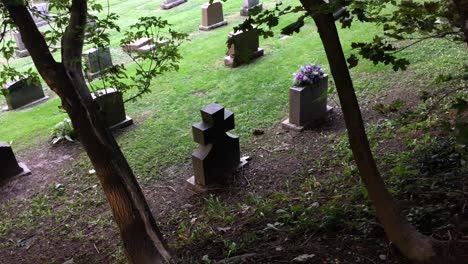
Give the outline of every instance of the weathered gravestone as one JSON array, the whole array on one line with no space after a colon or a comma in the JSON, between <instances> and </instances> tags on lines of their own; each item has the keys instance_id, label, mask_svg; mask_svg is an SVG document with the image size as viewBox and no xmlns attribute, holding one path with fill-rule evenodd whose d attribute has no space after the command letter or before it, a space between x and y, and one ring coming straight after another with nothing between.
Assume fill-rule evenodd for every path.
<instances>
[{"instance_id":1,"label":"weathered gravestone","mask_svg":"<svg viewBox=\"0 0 468 264\"><path fill-rule=\"evenodd\" d=\"M21 57L25 57L29 56L29 52L26 48L22 40L21 34L20 33L15 31L15 32L12 33L16 43L17 48L16 46L15 52L16 56Z\"/></svg>"},{"instance_id":2,"label":"weathered gravestone","mask_svg":"<svg viewBox=\"0 0 468 264\"><path fill-rule=\"evenodd\" d=\"M236 67L242 64L247 63L256 58L264 55L264 50L261 48L259 48L259 35L257 30L253 29L248 31L238 31L234 33L231 32L229 35L228 46L228 56L225 57L224 61L226 66L231 67Z\"/></svg>"},{"instance_id":3,"label":"weathered gravestone","mask_svg":"<svg viewBox=\"0 0 468 264\"><path fill-rule=\"evenodd\" d=\"M145 37L136 40L124 46L123 49L126 52L142 52L144 53L149 52L155 49L157 45L153 44L153 39ZM163 42L158 42L160 46L166 44Z\"/></svg>"},{"instance_id":4,"label":"weathered gravestone","mask_svg":"<svg viewBox=\"0 0 468 264\"><path fill-rule=\"evenodd\" d=\"M0 142L0 181L11 177L29 175L30 173L29 169L22 163L18 163L18 162L14 154L10 145L5 142Z\"/></svg>"},{"instance_id":5,"label":"weathered gravestone","mask_svg":"<svg viewBox=\"0 0 468 264\"><path fill-rule=\"evenodd\" d=\"M189 188L196 191L204 191L206 187L216 183L221 182L234 173L241 165L245 164L240 157L239 137L226 132L235 128L234 115L231 111L225 110L223 106L216 104L210 104L201 110L202 122L196 124L192 126L192 130L194 141L200 144L198 148L193 152L192 157L194 176L188 180Z\"/></svg>"},{"instance_id":6,"label":"weathered gravestone","mask_svg":"<svg viewBox=\"0 0 468 264\"><path fill-rule=\"evenodd\" d=\"M85 60L86 66L86 74L88 78L93 79L101 76L102 72L109 68L113 66L109 47L104 48L93 48L85 51L83 55Z\"/></svg>"},{"instance_id":7,"label":"weathered gravestone","mask_svg":"<svg viewBox=\"0 0 468 264\"><path fill-rule=\"evenodd\" d=\"M47 2L38 2L40 3L35 3L33 4L31 13L36 26L40 27L47 24L50 19L49 14L49 3Z\"/></svg>"},{"instance_id":8,"label":"weathered gravestone","mask_svg":"<svg viewBox=\"0 0 468 264\"><path fill-rule=\"evenodd\" d=\"M162 10L163 9L170 9L186 2L188 1L186 0L163 0Z\"/></svg>"},{"instance_id":9,"label":"weathered gravestone","mask_svg":"<svg viewBox=\"0 0 468 264\"><path fill-rule=\"evenodd\" d=\"M243 0L243 5L240 10L240 15L243 16L249 16L252 9L257 8L262 9L263 6L262 5L259 1L260 0Z\"/></svg>"},{"instance_id":10,"label":"weathered gravestone","mask_svg":"<svg viewBox=\"0 0 468 264\"><path fill-rule=\"evenodd\" d=\"M8 110L12 110L20 108L28 107L43 101L49 98L48 96L45 96L39 81L33 78L29 77L18 81L11 82L1 89L4 96L6 100Z\"/></svg>"},{"instance_id":11,"label":"weathered gravestone","mask_svg":"<svg viewBox=\"0 0 468 264\"><path fill-rule=\"evenodd\" d=\"M104 120L106 126L110 129L118 129L129 126L133 124L133 120L126 115L123 99L122 93L113 88L107 88L109 89L100 90L92 93L92 97L94 101L98 104L100 112Z\"/></svg>"},{"instance_id":12,"label":"weathered gravestone","mask_svg":"<svg viewBox=\"0 0 468 264\"><path fill-rule=\"evenodd\" d=\"M206 31L214 29L222 26L227 25L227 21L224 20L222 5L220 2L215 2L211 4L207 3L202 6L202 24L199 28L200 30L204 30Z\"/></svg>"}]
</instances>

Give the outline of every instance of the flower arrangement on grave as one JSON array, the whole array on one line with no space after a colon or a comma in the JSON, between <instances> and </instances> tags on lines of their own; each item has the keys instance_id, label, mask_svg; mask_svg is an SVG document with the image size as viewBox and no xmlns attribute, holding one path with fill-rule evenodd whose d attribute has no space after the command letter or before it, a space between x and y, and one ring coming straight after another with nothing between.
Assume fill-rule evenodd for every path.
<instances>
[{"instance_id":1,"label":"flower arrangement on grave","mask_svg":"<svg viewBox=\"0 0 468 264\"><path fill-rule=\"evenodd\" d=\"M307 64L300 67L299 71L294 74L294 86L289 88L289 118L283 122L283 128L299 131L316 126L326 117L327 112L332 108L327 107L328 83L328 76L319 64Z\"/></svg>"},{"instance_id":2,"label":"flower arrangement on grave","mask_svg":"<svg viewBox=\"0 0 468 264\"><path fill-rule=\"evenodd\" d=\"M300 70L294 74L294 85L300 87L311 86L319 83L321 79L325 76L325 72L321 67L320 65L316 64L307 64L305 65L300 67Z\"/></svg>"}]
</instances>

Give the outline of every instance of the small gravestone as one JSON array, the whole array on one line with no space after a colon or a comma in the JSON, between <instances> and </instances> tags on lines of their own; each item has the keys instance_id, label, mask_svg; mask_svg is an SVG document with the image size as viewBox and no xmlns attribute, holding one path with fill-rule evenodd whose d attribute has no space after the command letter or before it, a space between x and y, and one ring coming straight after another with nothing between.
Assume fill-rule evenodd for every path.
<instances>
[{"instance_id":1,"label":"small gravestone","mask_svg":"<svg viewBox=\"0 0 468 264\"><path fill-rule=\"evenodd\" d=\"M109 89L100 90L92 93L92 97L94 101L98 103L100 113L101 113L106 125L106 127L112 130L114 129L118 129L129 126L133 124L133 120L126 115L123 99L122 93L113 88L107 88Z\"/></svg>"},{"instance_id":2,"label":"small gravestone","mask_svg":"<svg viewBox=\"0 0 468 264\"><path fill-rule=\"evenodd\" d=\"M264 50L261 48L259 48L259 36L257 30L253 29L248 31L239 31L234 33L230 32L228 43L228 56L225 57L224 61L226 66L231 67L236 67L242 64L247 63L256 58L264 55Z\"/></svg>"},{"instance_id":3,"label":"small gravestone","mask_svg":"<svg viewBox=\"0 0 468 264\"><path fill-rule=\"evenodd\" d=\"M16 44L17 48L16 46L15 52L16 56L21 57L25 57L29 56L29 52L26 48L22 40L21 34L20 33L15 31L13 34Z\"/></svg>"},{"instance_id":4,"label":"small gravestone","mask_svg":"<svg viewBox=\"0 0 468 264\"><path fill-rule=\"evenodd\" d=\"M25 108L33 105L48 99L49 97L44 95L40 81L36 80L30 77L21 80L12 82L8 84L3 88L1 90L6 100L7 108L8 110L12 110L21 108Z\"/></svg>"},{"instance_id":5,"label":"small gravestone","mask_svg":"<svg viewBox=\"0 0 468 264\"><path fill-rule=\"evenodd\" d=\"M31 12L31 13L36 26L40 27L47 24L50 19L49 14L49 3L47 2L41 2L39 3L34 3L32 7L32 9L35 11Z\"/></svg>"},{"instance_id":6,"label":"small gravestone","mask_svg":"<svg viewBox=\"0 0 468 264\"><path fill-rule=\"evenodd\" d=\"M89 37L91 35L93 31L97 31L98 30L96 21L91 17L89 15L86 19L85 30L85 38Z\"/></svg>"},{"instance_id":7,"label":"small gravestone","mask_svg":"<svg viewBox=\"0 0 468 264\"><path fill-rule=\"evenodd\" d=\"M196 124L192 126L192 130L194 141L201 145L193 152L192 157L194 176L188 180L189 188L196 191L203 191L207 187L215 183L221 182L234 173L240 166L245 164L240 158L239 138L226 131L234 129L234 114L226 109L222 106L217 104L210 104L201 110L202 122Z\"/></svg>"},{"instance_id":8,"label":"small gravestone","mask_svg":"<svg viewBox=\"0 0 468 264\"><path fill-rule=\"evenodd\" d=\"M145 37L134 41L124 46L123 49L126 52L141 52L145 53L153 50L157 47L155 46L157 45L153 44L153 39Z\"/></svg>"},{"instance_id":9,"label":"small gravestone","mask_svg":"<svg viewBox=\"0 0 468 264\"><path fill-rule=\"evenodd\" d=\"M0 181L12 177L30 175L30 170L22 163L18 163L18 162L14 154L10 145L5 142L0 142Z\"/></svg>"},{"instance_id":10,"label":"small gravestone","mask_svg":"<svg viewBox=\"0 0 468 264\"><path fill-rule=\"evenodd\" d=\"M227 25L227 21L224 20L222 5L220 2L214 2L216 3L208 4L208 3L203 5L202 8L202 24L199 28L200 30L204 30L206 31L214 29L222 26Z\"/></svg>"},{"instance_id":11,"label":"small gravestone","mask_svg":"<svg viewBox=\"0 0 468 264\"><path fill-rule=\"evenodd\" d=\"M259 1L260 0L243 0L243 5L241 9L240 10L240 15L243 16L249 16L252 9L257 8L262 9L263 6L262 5Z\"/></svg>"},{"instance_id":12,"label":"small gravestone","mask_svg":"<svg viewBox=\"0 0 468 264\"><path fill-rule=\"evenodd\" d=\"M162 10L163 9L170 9L175 7L188 1L186 0L163 0Z\"/></svg>"},{"instance_id":13,"label":"small gravestone","mask_svg":"<svg viewBox=\"0 0 468 264\"><path fill-rule=\"evenodd\" d=\"M282 122L282 127L287 130L291 130L299 132L305 129L313 128L318 126L324 122L327 116L333 109L332 107L327 105L328 76L324 74L318 83L305 86L294 86L289 88L289 118Z\"/></svg>"},{"instance_id":14,"label":"small gravestone","mask_svg":"<svg viewBox=\"0 0 468 264\"><path fill-rule=\"evenodd\" d=\"M83 55L85 60L86 66L86 73L89 79L93 79L101 76L102 72L107 69L113 66L109 47L104 48L93 48L85 51Z\"/></svg>"}]
</instances>

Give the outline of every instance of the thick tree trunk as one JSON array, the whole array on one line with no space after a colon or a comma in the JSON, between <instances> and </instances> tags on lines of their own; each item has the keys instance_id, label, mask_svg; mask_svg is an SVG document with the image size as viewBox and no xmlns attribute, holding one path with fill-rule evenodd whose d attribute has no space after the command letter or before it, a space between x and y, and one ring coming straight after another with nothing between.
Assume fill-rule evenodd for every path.
<instances>
[{"instance_id":1,"label":"thick tree trunk","mask_svg":"<svg viewBox=\"0 0 468 264\"><path fill-rule=\"evenodd\" d=\"M63 107L68 113L79 138L87 153L95 169L111 208L116 222L119 228L129 262L137 264L172 262L170 254L134 175L112 134L105 127L98 113L97 106L93 101L84 79L81 63L84 29L86 18L87 4L86 0L74 0L70 12L70 23L62 39L62 63L56 62L52 56L44 39L35 24L24 4L17 4L23 1L1 0L20 32L23 40L40 74L49 86L53 90L61 97Z\"/></svg>"},{"instance_id":2,"label":"thick tree trunk","mask_svg":"<svg viewBox=\"0 0 468 264\"><path fill-rule=\"evenodd\" d=\"M468 0L453 0L458 10L458 12L460 16L460 21L462 28L463 33L464 31L465 43L468 47Z\"/></svg>"},{"instance_id":3,"label":"thick tree trunk","mask_svg":"<svg viewBox=\"0 0 468 264\"><path fill-rule=\"evenodd\" d=\"M350 143L354 158L361 176L370 198L374 205L379 219L382 223L388 237L398 248L405 256L414 261L423 262L436 262L437 241L418 232L406 219L401 213L388 191L381 177L370 148L356 95L354 91L353 85L332 14L313 12L320 5L325 3L323 1L301 0L301 2L314 20L318 29L328 60L338 93L347 129Z\"/></svg>"}]
</instances>

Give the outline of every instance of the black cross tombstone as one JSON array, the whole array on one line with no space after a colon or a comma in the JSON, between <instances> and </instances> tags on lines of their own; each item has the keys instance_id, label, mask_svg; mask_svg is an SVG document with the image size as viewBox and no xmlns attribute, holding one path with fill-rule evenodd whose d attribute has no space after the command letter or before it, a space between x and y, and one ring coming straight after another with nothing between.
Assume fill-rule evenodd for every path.
<instances>
[{"instance_id":1,"label":"black cross tombstone","mask_svg":"<svg viewBox=\"0 0 468 264\"><path fill-rule=\"evenodd\" d=\"M240 166L240 155L239 138L227 132L235 128L234 115L231 111L225 110L223 106L216 104L210 104L201 110L202 122L193 125L192 129L194 141L200 144L198 148L193 152L192 157L194 176L194 182L190 183L202 186L207 186L220 181L229 176Z\"/></svg>"}]
</instances>

